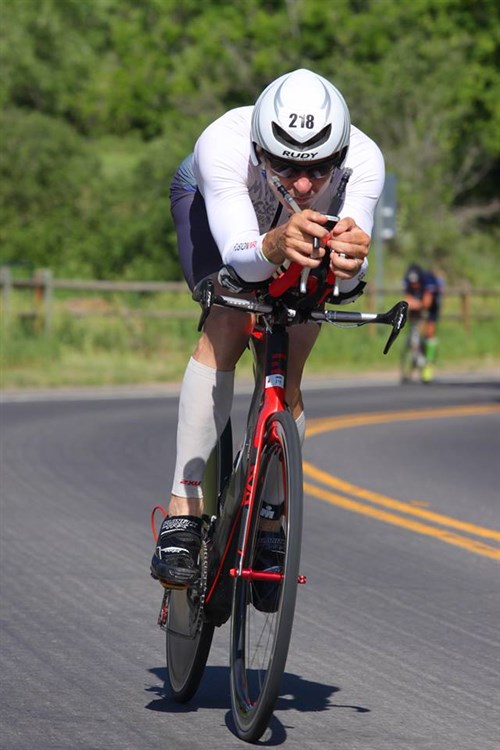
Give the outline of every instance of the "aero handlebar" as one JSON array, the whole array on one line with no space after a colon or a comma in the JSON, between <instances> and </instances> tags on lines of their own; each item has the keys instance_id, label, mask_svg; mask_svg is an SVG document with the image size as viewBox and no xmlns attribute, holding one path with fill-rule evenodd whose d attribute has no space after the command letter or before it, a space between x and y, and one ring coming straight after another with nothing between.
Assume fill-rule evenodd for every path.
<instances>
[{"instance_id":1,"label":"aero handlebar","mask_svg":"<svg viewBox=\"0 0 500 750\"><path fill-rule=\"evenodd\" d=\"M193 293L193 299L200 303L202 311L197 330L201 331L213 305L240 310L260 316L268 326L273 324L287 326L308 321L323 322L340 325L350 324L357 327L368 324L378 324L389 325L392 330L383 351L386 355L407 321L408 304L401 300L385 313L369 313L339 310L326 310L321 307L300 309L300 306L294 306L293 301L277 297L269 297L266 293L268 284L246 284L242 282L240 288L235 288L235 279L241 281L230 267L223 267L224 273L219 274L219 281L233 291L254 293L253 299L215 294L213 280L205 279L197 285Z\"/></svg>"}]
</instances>

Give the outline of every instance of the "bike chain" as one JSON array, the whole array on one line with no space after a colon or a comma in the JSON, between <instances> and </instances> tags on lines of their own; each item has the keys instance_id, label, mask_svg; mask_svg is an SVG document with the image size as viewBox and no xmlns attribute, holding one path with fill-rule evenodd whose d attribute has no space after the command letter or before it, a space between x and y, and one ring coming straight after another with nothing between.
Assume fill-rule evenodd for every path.
<instances>
[{"instance_id":1,"label":"bike chain","mask_svg":"<svg viewBox=\"0 0 500 750\"><path fill-rule=\"evenodd\" d=\"M200 551L200 569L199 592L199 600L196 619L194 623L194 634L197 635L202 627L203 621L204 604L207 591L208 569L208 551L206 539L203 539Z\"/></svg>"},{"instance_id":2,"label":"bike chain","mask_svg":"<svg viewBox=\"0 0 500 750\"><path fill-rule=\"evenodd\" d=\"M170 596L170 591L165 588L164 592L161 606L157 621L158 626L164 631L166 631L167 627L168 612Z\"/></svg>"}]
</instances>

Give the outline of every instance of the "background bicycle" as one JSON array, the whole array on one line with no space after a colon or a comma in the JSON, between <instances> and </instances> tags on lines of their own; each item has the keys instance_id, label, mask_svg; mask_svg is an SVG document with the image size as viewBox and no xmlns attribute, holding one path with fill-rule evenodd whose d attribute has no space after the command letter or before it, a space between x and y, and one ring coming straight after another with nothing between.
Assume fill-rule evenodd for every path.
<instances>
[{"instance_id":1,"label":"background bicycle","mask_svg":"<svg viewBox=\"0 0 500 750\"><path fill-rule=\"evenodd\" d=\"M423 346L423 339L421 334L420 321L415 320L409 322L408 332L401 353L401 360L400 364L401 372L400 377L403 384L411 382L416 377L423 380L423 371L426 361Z\"/></svg>"}]
</instances>

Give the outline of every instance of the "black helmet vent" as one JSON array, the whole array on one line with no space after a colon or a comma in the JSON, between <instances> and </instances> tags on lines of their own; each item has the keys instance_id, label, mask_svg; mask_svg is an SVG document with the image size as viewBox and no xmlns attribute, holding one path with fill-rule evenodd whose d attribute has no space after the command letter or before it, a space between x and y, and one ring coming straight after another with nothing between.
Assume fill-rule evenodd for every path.
<instances>
[{"instance_id":1,"label":"black helmet vent","mask_svg":"<svg viewBox=\"0 0 500 750\"><path fill-rule=\"evenodd\" d=\"M274 122L273 121L272 126L273 133L276 139L284 145L299 151L307 151L312 148L320 146L329 140L332 127L330 123L326 126L318 133L305 142L298 142L291 137L286 131Z\"/></svg>"}]
</instances>

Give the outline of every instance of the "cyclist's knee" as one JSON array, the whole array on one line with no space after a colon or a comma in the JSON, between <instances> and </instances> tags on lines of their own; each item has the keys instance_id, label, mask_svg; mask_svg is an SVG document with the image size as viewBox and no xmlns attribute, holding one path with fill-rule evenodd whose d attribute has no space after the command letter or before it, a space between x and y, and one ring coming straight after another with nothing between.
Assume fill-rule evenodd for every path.
<instances>
[{"instance_id":1,"label":"cyclist's knee","mask_svg":"<svg viewBox=\"0 0 500 750\"><path fill-rule=\"evenodd\" d=\"M234 369L246 346L252 327L251 315L232 310L230 311L213 307L194 353L194 358L198 361L221 370L229 370Z\"/></svg>"},{"instance_id":2,"label":"cyclist's knee","mask_svg":"<svg viewBox=\"0 0 500 750\"><path fill-rule=\"evenodd\" d=\"M300 388L296 387L287 387L286 395L286 399L291 411L294 418L296 419L303 413L304 409L302 394Z\"/></svg>"}]
</instances>

